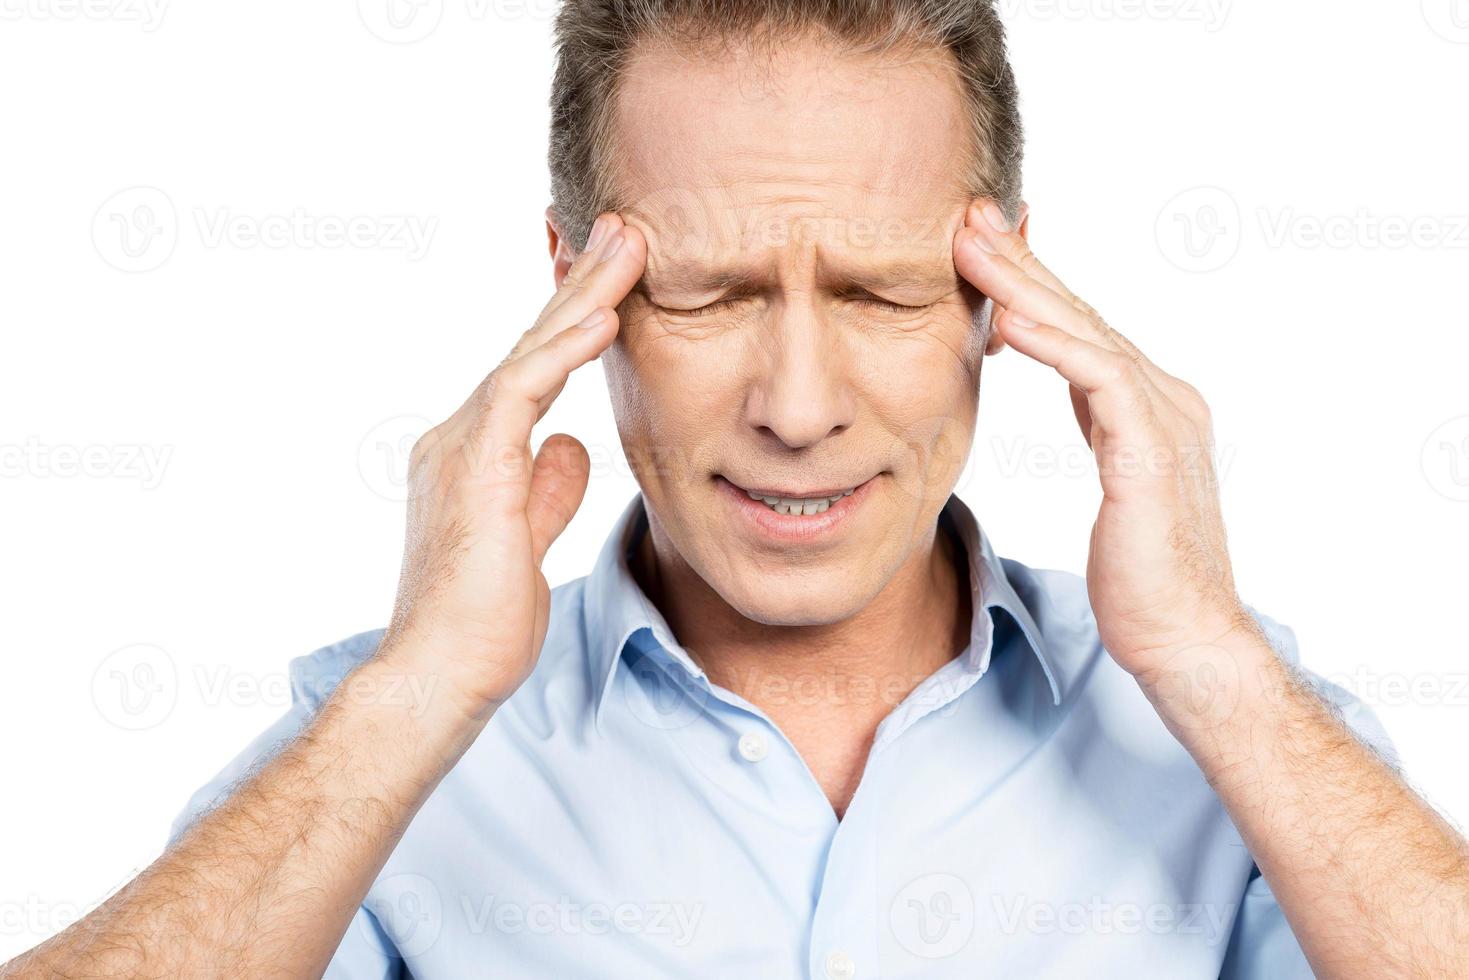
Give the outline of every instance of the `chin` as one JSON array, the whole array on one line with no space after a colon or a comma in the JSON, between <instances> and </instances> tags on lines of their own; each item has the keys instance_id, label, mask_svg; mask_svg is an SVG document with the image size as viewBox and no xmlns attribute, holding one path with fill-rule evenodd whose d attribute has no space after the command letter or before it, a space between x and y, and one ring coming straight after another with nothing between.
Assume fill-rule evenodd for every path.
<instances>
[{"instance_id":1,"label":"chin","mask_svg":"<svg viewBox=\"0 0 1469 980\"><path fill-rule=\"evenodd\" d=\"M768 626L809 626L828 625L844 621L862 610L867 600L865 585L837 569L807 570L793 568L776 575L754 573L739 576L739 580L726 587L715 586L727 603L747 619Z\"/></svg>"}]
</instances>

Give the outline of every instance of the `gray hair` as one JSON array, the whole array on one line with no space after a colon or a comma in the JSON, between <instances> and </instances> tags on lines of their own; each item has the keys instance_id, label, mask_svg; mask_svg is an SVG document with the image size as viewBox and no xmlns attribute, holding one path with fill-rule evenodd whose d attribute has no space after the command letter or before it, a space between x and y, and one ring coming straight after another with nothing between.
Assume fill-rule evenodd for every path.
<instances>
[{"instance_id":1,"label":"gray hair","mask_svg":"<svg viewBox=\"0 0 1469 980\"><path fill-rule=\"evenodd\" d=\"M563 237L581 247L598 213L619 209L608 163L615 158L613 123L618 83L635 47L643 41L704 45L738 39L772 46L816 28L856 50L874 54L931 47L950 54L973 123L972 158L962 162L971 193L996 199L1013 221L1018 215L1021 193L1022 131L1015 80L1007 58L1004 29L992 0L564 0L555 23L556 65L552 87L549 159L553 211Z\"/></svg>"}]
</instances>

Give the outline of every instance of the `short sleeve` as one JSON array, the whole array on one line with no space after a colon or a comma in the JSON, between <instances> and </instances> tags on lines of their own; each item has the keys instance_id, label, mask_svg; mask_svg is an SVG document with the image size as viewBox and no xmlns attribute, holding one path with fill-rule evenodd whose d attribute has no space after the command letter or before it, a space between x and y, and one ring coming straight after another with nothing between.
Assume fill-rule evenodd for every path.
<instances>
[{"instance_id":1,"label":"short sleeve","mask_svg":"<svg viewBox=\"0 0 1469 980\"><path fill-rule=\"evenodd\" d=\"M1241 898L1219 980L1310 980L1314 975L1267 881L1255 866ZM1300 676L1335 712L1360 741L1396 770L1400 762L1389 736L1371 708L1350 692L1301 667L1294 631L1251 609L1273 647L1285 662L1298 669Z\"/></svg>"},{"instance_id":2,"label":"short sleeve","mask_svg":"<svg viewBox=\"0 0 1469 980\"><path fill-rule=\"evenodd\" d=\"M375 631L358 635L304 657L293 660L290 666L292 703L286 712L252 741L204 786L193 794L170 828L170 846L201 816L228 797L242 780L265 764L304 728L333 688L349 670L376 649L382 631ZM405 975L400 957L371 909L359 907L324 975L325 980L394 980Z\"/></svg>"}]
</instances>

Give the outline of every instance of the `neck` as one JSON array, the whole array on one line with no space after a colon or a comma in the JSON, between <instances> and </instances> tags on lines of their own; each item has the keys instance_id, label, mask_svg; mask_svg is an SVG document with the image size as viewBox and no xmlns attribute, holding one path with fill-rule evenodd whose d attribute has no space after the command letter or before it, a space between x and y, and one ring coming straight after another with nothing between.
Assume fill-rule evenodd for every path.
<instances>
[{"instance_id":1,"label":"neck","mask_svg":"<svg viewBox=\"0 0 1469 980\"><path fill-rule=\"evenodd\" d=\"M963 546L936 522L900 569L868 606L848 618L827 624L792 626L763 624L747 618L732 607L679 557L650 515L650 532L641 539L631 566L640 585L664 615L678 640L713 681L761 708L785 730L783 720L799 714L808 718L829 712L872 729L921 682L964 650L969 640L971 609L968 565Z\"/></svg>"}]
</instances>

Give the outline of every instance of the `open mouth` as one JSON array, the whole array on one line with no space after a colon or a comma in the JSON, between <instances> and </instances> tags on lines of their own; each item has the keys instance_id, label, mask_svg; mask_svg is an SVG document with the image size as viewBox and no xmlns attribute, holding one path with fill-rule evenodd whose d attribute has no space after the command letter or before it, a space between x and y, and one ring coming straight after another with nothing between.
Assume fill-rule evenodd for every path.
<instances>
[{"instance_id":1,"label":"open mouth","mask_svg":"<svg viewBox=\"0 0 1469 980\"><path fill-rule=\"evenodd\" d=\"M791 516L814 516L825 512L834 504L855 491L854 487L830 493L815 496L799 497L785 496L764 491L744 489L744 492L753 500L760 501L776 513Z\"/></svg>"}]
</instances>

